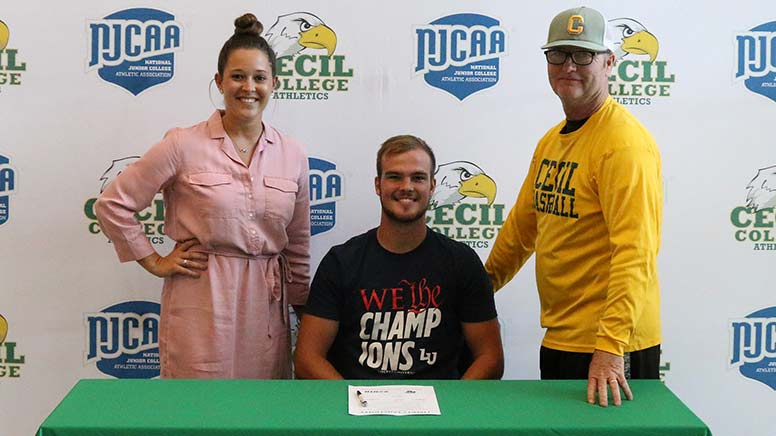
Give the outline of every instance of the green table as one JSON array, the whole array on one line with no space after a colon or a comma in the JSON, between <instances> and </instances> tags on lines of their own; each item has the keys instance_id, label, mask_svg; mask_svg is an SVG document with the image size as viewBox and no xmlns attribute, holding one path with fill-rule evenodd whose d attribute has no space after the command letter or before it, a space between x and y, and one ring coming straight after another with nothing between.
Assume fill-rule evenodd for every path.
<instances>
[{"instance_id":1,"label":"green table","mask_svg":"<svg viewBox=\"0 0 776 436\"><path fill-rule=\"evenodd\" d=\"M442 416L350 416L347 412L347 385L391 384L384 381L349 381L163 380L81 380L42 424L37 436L270 435L439 435L597 435L661 435L710 435L708 428L661 381L630 381L636 399L619 407L602 408L585 403L586 381L404 381L393 383L434 385Z\"/></svg>"}]
</instances>

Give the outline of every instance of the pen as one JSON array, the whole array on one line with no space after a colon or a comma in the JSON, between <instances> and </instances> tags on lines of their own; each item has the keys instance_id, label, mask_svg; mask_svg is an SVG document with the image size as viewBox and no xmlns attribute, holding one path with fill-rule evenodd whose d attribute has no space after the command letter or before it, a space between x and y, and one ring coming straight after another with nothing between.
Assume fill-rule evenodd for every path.
<instances>
[{"instance_id":1,"label":"pen","mask_svg":"<svg viewBox=\"0 0 776 436\"><path fill-rule=\"evenodd\" d=\"M366 407L368 403L367 402L363 397L361 392L362 391L358 390L356 392L358 400L359 400L362 407Z\"/></svg>"}]
</instances>

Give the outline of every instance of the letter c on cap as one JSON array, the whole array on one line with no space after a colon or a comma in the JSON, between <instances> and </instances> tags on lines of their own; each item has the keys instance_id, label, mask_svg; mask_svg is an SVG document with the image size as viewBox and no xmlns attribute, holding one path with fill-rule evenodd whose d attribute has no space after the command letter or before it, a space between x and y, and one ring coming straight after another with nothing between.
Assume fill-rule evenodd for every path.
<instances>
[{"instance_id":1,"label":"letter c on cap","mask_svg":"<svg viewBox=\"0 0 776 436\"><path fill-rule=\"evenodd\" d=\"M579 34L583 32L584 28L584 18L579 15L574 15L569 18L567 28L568 34Z\"/></svg>"}]
</instances>

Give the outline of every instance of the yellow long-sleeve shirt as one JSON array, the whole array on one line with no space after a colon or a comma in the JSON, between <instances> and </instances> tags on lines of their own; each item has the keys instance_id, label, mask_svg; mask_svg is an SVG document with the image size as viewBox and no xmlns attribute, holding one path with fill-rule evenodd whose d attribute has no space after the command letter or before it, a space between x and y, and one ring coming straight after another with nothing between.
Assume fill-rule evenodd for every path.
<instances>
[{"instance_id":1,"label":"yellow long-sleeve shirt","mask_svg":"<svg viewBox=\"0 0 776 436\"><path fill-rule=\"evenodd\" d=\"M640 122L609 96L604 105L577 130L567 134L560 134L563 122L550 129L537 145L530 167L515 204L501 230L486 263L486 268L497 290L510 281L532 253L536 252L536 277L541 306L541 325L547 329L542 346L563 351L592 352L597 349L616 354L648 348L661 342L658 277L656 260L660 243L663 194L660 155L652 136Z\"/></svg>"}]
</instances>

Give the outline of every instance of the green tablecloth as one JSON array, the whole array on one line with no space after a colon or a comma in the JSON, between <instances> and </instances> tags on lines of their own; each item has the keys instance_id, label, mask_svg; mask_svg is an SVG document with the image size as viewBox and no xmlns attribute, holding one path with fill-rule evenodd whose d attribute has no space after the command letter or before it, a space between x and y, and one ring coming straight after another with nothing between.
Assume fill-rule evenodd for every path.
<instances>
[{"instance_id":1,"label":"green tablecloth","mask_svg":"<svg viewBox=\"0 0 776 436\"><path fill-rule=\"evenodd\" d=\"M585 403L586 381L405 381L393 384L421 384L434 386L442 414L438 416L350 416L347 412L347 385L390 384L383 381L312 381L196 380L81 380L40 427L38 436L61 436L254 435L374 435L503 435L657 435L710 435L710 430L660 381L630 381L636 399L619 407L602 408Z\"/></svg>"}]
</instances>

